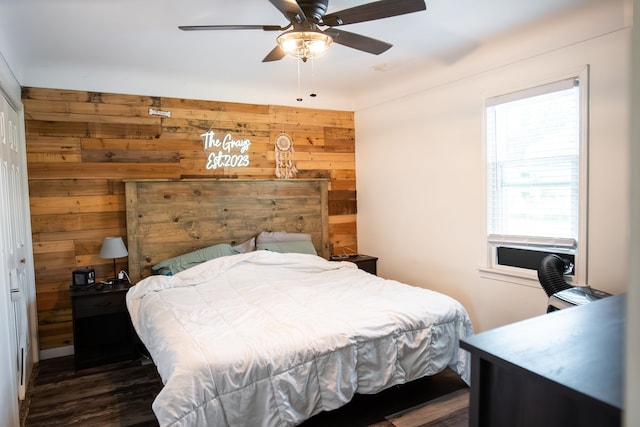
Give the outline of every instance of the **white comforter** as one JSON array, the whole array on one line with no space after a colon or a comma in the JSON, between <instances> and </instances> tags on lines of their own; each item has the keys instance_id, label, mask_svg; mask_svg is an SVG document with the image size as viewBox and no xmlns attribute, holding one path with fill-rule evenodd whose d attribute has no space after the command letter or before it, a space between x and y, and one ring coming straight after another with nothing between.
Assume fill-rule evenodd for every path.
<instances>
[{"instance_id":1,"label":"white comforter","mask_svg":"<svg viewBox=\"0 0 640 427\"><path fill-rule=\"evenodd\" d=\"M449 365L468 382L468 354L458 348L458 340L473 333L466 310L455 300L442 294L384 279L365 273L349 262L332 262L310 255L257 251L212 260L172 276L152 276L141 281L128 291L127 303L134 326L156 364L165 386L153 402L153 410L162 426L293 426L321 411L335 409L350 401L354 393L375 393L390 386L437 373Z\"/></svg>"}]
</instances>

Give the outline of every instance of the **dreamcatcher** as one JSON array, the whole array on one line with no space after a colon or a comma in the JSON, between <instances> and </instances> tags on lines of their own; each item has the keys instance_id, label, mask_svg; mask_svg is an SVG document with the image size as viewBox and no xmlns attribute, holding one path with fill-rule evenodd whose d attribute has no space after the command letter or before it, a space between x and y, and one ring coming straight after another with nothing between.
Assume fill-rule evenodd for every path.
<instances>
[{"instance_id":1,"label":"dreamcatcher","mask_svg":"<svg viewBox=\"0 0 640 427\"><path fill-rule=\"evenodd\" d=\"M294 177L297 172L295 165L293 156L294 152L292 141L290 137L285 133L282 133L276 137L275 143L276 177L282 179L288 179Z\"/></svg>"}]
</instances>

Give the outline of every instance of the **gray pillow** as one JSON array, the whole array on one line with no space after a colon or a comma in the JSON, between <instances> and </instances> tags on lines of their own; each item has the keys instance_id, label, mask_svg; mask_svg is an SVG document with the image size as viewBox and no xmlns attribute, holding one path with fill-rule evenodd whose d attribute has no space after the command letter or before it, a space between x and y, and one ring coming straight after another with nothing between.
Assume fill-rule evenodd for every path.
<instances>
[{"instance_id":1,"label":"gray pillow","mask_svg":"<svg viewBox=\"0 0 640 427\"><path fill-rule=\"evenodd\" d=\"M310 234L300 233L289 233L285 231L279 232L262 232L257 236L256 243L258 244L265 243L269 243L291 241L312 241Z\"/></svg>"},{"instance_id":2,"label":"gray pillow","mask_svg":"<svg viewBox=\"0 0 640 427\"><path fill-rule=\"evenodd\" d=\"M253 237L252 238L244 242L234 246L232 246L232 249L239 253L244 253L251 252L256 250L256 239L257 238Z\"/></svg>"}]
</instances>

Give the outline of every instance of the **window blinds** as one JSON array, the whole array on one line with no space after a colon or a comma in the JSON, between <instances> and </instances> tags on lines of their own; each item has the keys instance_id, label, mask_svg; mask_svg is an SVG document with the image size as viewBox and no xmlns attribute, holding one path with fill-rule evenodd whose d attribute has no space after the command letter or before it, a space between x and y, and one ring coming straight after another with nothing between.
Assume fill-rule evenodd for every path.
<instances>
[{"instance_id":1,"label":"window blinds","mask_svg":"<svg viewBox=\"0 0 640 427\"><path fill-rule=\"evenodd\" d=\"M579 162L580 122L578 80L572 78L547 85L489 99L486 105L487 145L488 231L493 240L509 241L509 235L521 243L524 237L533 237L540 243L549 239L557 244L560 238L568 246L574 246L578 236L579 198Z\"/></svg>"}]
</instances>

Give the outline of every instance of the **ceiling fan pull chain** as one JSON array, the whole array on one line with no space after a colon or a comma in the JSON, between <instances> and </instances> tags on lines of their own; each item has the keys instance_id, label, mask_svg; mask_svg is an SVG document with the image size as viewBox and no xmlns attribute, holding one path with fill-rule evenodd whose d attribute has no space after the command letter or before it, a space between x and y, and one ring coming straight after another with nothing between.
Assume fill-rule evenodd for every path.
<instances>
[{"instance_id":1,"label":"ceiling fan pull chain","mask_svg":"<svg viewBox=\"0 0 640 427\"><path fill-rule=\"evenodd\" d=\"M301 73L300 66L301 60L299 59L297 59L297 75L298 91L298 95L296 100L299 102L302 102L303 100L301 94Z\"/></svg>"},{"instance_id":2,"label":"ceiling fan pull chain","mask_svg":"<svg viewBox=\"0 0 640 427\"><path fill-rule=\"evenodd\" d=\"M313 56L311 59L311 92L309 96L312 97L316 97L317 95L314 88L315 84L315 65L314 67L315 62Z\"/></svg>"}]
</instances>

